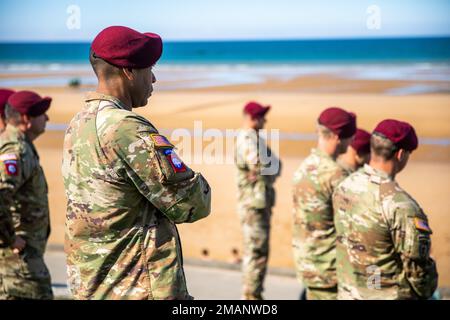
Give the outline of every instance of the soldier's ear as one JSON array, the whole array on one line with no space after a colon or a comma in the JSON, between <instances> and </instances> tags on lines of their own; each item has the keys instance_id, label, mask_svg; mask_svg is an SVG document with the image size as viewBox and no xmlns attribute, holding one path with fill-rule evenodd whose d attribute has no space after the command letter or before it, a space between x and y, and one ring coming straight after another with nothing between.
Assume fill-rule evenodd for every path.
<instances>
[{"instance_id":1,"label":"soldier's ear","mask_svg":"<svg viewBox=\"0 0 450 320\"><path fill-rule=\"evenodd\" d=\"M399 162L401 162L405 160L406 159L404 158L408 156L407 152L403 149L399 149L396 153L395 156Z\"/></svg>"},{"instance_id":2,"label":"soldier's ear","mask_svg":"<svg viewBox=\"0 0 450 320\"><path fill-rule=\"evenodd\" d=\"M28 130L31 126L31 117L25 114L22 114L21 116L21 120L24 125L25 123Z\"/></svg>"},{"instance_id":3,"label":"soldier's ear","mask_svg":"<svg viewBox=\"0 0 450 320\"><path fill-rule=\"evenodd\" d=\"M134 80L134 74L132 69L130 68L122 68L122 71L126 78L131 81Z\"/></svg>"}]
</instances>

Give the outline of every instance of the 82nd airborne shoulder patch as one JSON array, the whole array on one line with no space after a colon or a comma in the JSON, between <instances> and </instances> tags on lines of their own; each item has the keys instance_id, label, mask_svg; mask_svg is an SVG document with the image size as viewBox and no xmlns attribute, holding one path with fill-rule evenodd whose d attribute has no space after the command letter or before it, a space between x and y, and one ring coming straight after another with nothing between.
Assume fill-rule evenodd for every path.
<instances>
[{"instance_id":1,"label":"82nd airborne shoulder patch","mask_svg":"<svg viewBox=\"0 0 450 320\"><path fill-rule=\"evenodd\" d=\"M17 176L18 174L18 165L17 160L5 160L3 162L5 166L5 170L7 175L13 176Z\"/></svg>"},{"instance_id":2,"label":"82nd airborne shoulder patch","mask_svg":"<svg viewBox=\"0 0 450 320\"><path fill-rule=\"evenodd\" d=\"M164 149L164 154L169 162L173 169L176 173L185 172L187 169L185 165L182 161L173 150L174 149L166 149L165 151Z\"/></svg>"}]
</instances>

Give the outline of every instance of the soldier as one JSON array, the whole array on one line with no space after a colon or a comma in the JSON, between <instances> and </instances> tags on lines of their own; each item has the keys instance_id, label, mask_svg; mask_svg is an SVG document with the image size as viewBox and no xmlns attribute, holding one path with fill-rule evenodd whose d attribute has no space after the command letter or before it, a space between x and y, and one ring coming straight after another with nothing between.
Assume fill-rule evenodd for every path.
<instances>
[{"instance_id":1,"label":"soldier","mask_svg":"<svg viewBox=\"0 0 450 320\"><path fill-rule=\"evenodd\" d=\"M51 103L51 97L42 98L34 92L26 91L20 91L10 95L5 109L6 129L0 136L0 287L0 299L53 299L50 275L43 258L50 229L48 199L47 195L48 191L45 176L39 162L39 156L32 142L45 131L45 126L48 118L46 113Z\"/></svg>"},{"instance_id":2,"label":"soldier","mask_svg":"<svg viewBox=\"0 0 450 320\"><path fill-rule=\"evenodd\" d=\"M174 151L174 147L148 120L132 111L131 109L145 106L152 93L155 80L152 68L162 54L162 40L158 35L151 33L140 33L127 27L113 26L105 29L97 35L91 46L90 61L98 80L97 92L88 94L84 108L72 119L65 135L62 170L67 199L66 236L65 247L70 288L75 299L191 299L187 289L183 266L181 244L176 224L194 222L209 215L211 196L209 185L200 173L195 173L181 161Z\"/></svg>"},{"instance_id":3,"label":"soldier","mask_svg":"<svg viewBox=\"0 0 450 320\"><path fill-rule=\"evenodd\" d=\"M347 175L349 175L361 167L365 164L369 162L370 158L370 133L362 129L357 129L356 133L352 142L348 147L346 152L338 157L338 162L341 167L346 171Z\"/></svg>"},{"instance_id":4,"label":"soldier","mask_svg":"<svg viewBox=\"0 0 450 320\"><path fill-rule=\"evenodd\" d=\"M407 123L394 120L385 120L378 124L371 137L371 158L370 163L351 175L338 186L333 196L337 237L337 259L338 299L426 299L431 297L437 286L437 273L435 263L429 254L431 245L430 235L432 232L429 226L427 217L417 202L396 183L395 177L406 166L411 152L419 146L414 128Z\"/></svg>"},{"instance_id":5,"label":"soldier","mask_svg":"<svg viewBox=\"0 0 450 320\"><path fill-rule=\"evenodd\" d=\"M8 99L14 92L14 91L7 89L0 89L0 133L4 130L6 126L5 117L4 111L6 103Z\"/></svg>"},{"instance_id":6,"label":"soldier","mask_svg":"<svg viewBox=\"0 0 450 320\"><path fill-rule=\"evenodd\" d=\"M237 138L236 151L238 194L238 211L243 233L243 257L242 261L243 279L243 300L262 300L263 285L266 272L269 250L270 221L275 200L275 192L273 185L281 170L281 164L279 160L271 151L258 131L263 128L266 121L265 117L271 106L265 107L255 102L249 102L244 109L244 128L240 130ZM273 170L268 170L271 165Z\"/></svg>"},{"instance_id":7,"label":"soldier","mask_svg":"<svg viewBox=\"0 0 450 320\"><path fill-rule=\"evenodd\" d=\"M293 179L294 213L293 248L297 275L299 279L307 289L307 300L337 299L337 289L335 269L335 230L333 221L332 194L335 187L346 176L346 172L337 164L336 160L339 155L345 153L356 131L356 116L340 108L332 107L322 112L318 120L318 145L304 161L296 172Z\"/></svg>"}]
</instances>

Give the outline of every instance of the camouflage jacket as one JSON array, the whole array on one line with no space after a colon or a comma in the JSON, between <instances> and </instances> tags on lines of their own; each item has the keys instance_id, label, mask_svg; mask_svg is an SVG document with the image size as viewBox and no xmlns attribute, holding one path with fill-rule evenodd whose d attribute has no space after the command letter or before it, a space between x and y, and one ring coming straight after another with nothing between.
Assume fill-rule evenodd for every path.
<instances>
[{"instance_id":1,"label":"camouflage jacket","mask_svg":"<svg viewBox=\"0 0 450 320\"><path fill-rule=\"evenodd\" d=\"M173 150L173 145L153 127L149 121L126 108L117 98L92 92L87 98L85 107L73 118L65 134L62 171L68 204L67 209L65 250L67 254L68 276L72 293L76 299L189 299L182 262L181 244L175 223L193 222L207 216L210 212L211 191L208 184L201 174L194 172L181 161Z\"/></svg>"},{"instance_id":2,"label":"camouflage jacket","mask_svg":"<svg viewBox=\"0 0 450 320\"><path fill-rule=\"evenodd\" d=\"M344 180L335 191L333 198L337 236L337 259L338 295L339 299L408 299L429 298L437 287L437 275L435 263L429 255L431 244L430 236L431 230L428 225L427 216L413 198L409 195L391 178L385 173L366 165Z\"/></svg>"},{"instance_id":3,"label":"camouflage jacket","mask_svg":"<svg viewBox=\"0 0 450 320\"><path fill-rule=\"evenodd\" d=\"M303 162L295 173L293 181L294 215L293 246L297 273L300 280L308 287L329 288L336 286L335 253L335 230L333 220L332 195L334 189L345 176L345 171L328 155L317 149L313 149L311 153Z\"/></svg>"},{"instance_id":4,"label":"camouflage jacket","mask_svg":"<svg viewBox=\"0 0 450 320\"><path fill-rule=\"evenodd\" d=\"M43 256L50 231L49 211L48 202L48 189L45 176L39 162L39 156L32 142L20 131L16 127L8 125L6 129L0 136L0 247L10 247L16 235L20 236L26 240L27 246L33 248L36 254Z\"/></svg>"},{"instance_id":5,"label":"camouflage jacket","mask_svg":"<svg viewBox=\"0 0 450 320\"><path fill-rule=\"evenodd\" d=\"M275 202L275 190L273 187L274 182L281 172L281 162L266 144L264 139L257 134L257 131L250 129L241 129L237 137L235 157L237 168L238 200L239 205L242 209L246 208L261 209L274 207ZM268 168L269 166L273 166L275 174L268 171L269 174L264 174L264 168ZM261 161L261 154L268 158Z\"/></svg>"}]
</instances>

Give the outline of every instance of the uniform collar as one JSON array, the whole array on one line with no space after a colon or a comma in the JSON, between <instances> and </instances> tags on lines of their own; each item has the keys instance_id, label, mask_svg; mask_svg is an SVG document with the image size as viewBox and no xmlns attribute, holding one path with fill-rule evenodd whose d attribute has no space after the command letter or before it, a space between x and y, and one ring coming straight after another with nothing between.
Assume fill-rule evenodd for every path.
<instances>
[{"instance_id":1,"label":"uniform collar","mask_svg":"<svg viewBox=\"0 0 450 320\"><path fill-rule=\"evenodd\" d=\"M341 168L345 171L349 173L352 173L356 171L356 170L345 161L341 159L337 158L339 159L336 161Z\"/></svg>"},{"instance_id":2,"label":"uniform collar","mask_svg":"<svg viewBox=\"0 0 450 320\"><path fill-rule=\"evenodd\" d=\"M325 158L330 160L334 162L335 162L333 158L329 155L318 148L314 148L311 150L311 154L312 153L322 158Z\"/></svg>"},{"instance_id":3,"label":"uniform collar","mask_svg":"<svg viewBox=\"0 0 450 320\"><path fill-rule=\"evenodd\" d=\"M374 168L367 164L365 164L363 168L363 171L367 174L371 176L375 176L379 177L384 180L393 180L391 176L385 172Z\"/></svg>"},{"instance_id":4,"label":"uniform collar","mask_svg":"<svg viewBox=\"0 0 450 320\"><path fill-rule=\"evenodd\" d=\"M119 108L121 109L128 110L128 109L125 104L121 102L118 98L108 95L96 92L89 92L86 94L86 98L85 101L87 102L97 100L104 100L112 102L115 105Z\"/></svg>"},{"instance_id":5,"label":"uniform collar","mask_svg":"<svg viewBox=\"0 0 450 320\"><path fill-rule=\"evenodd\" d=\"M28 141L25 134L15 126L11 125L12 124L7 124L6 128L5 128L4 132L12 136L16 136L18 140L24 140Z\"/></svg>"},{"instance_id":6,"label":"uniform collar","mask_svg":"<svg viewBox=\"0 0 450 320\"><path fill-rule=\"evenodd\" d=\"M16 137L18 141L23 141L27 143L31 148L33 152L37 157L38 155L37 151L33 143L24 132L23 132L16 127L12 125L8 124L5 129L4 132L10 136Z\"/></svg>"}]
</instances>

